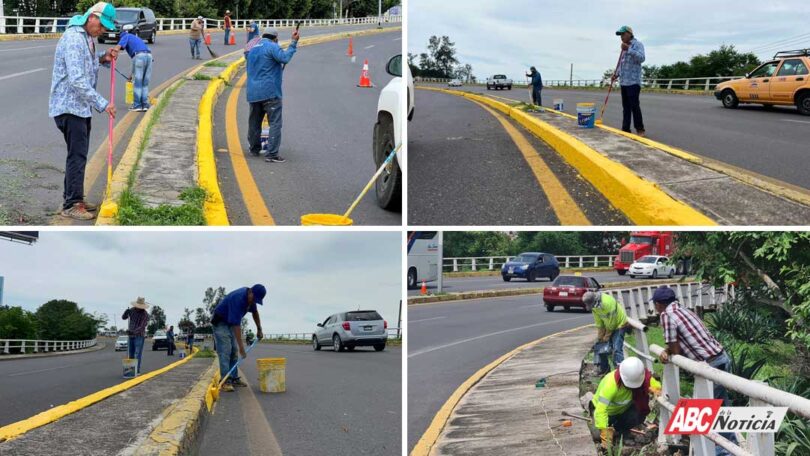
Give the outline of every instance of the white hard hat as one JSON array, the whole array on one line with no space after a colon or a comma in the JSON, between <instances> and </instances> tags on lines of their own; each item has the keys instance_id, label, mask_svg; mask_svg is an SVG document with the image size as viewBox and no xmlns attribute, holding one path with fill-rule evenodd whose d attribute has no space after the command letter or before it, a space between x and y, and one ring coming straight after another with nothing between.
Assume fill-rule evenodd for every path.
<instances>
[{"instance_id":1,"label":"white hard hat","mask_svg":"<svg viewBox=\"0 0 810 456\"><path fill-rule=\"evenodd\" d=\"M634 389L640 387L644 381L646 369L640 359L636 357L630 357L622 361L619 367L620 377L624 385L629 388Z\"/></svg>"}]
</instances>

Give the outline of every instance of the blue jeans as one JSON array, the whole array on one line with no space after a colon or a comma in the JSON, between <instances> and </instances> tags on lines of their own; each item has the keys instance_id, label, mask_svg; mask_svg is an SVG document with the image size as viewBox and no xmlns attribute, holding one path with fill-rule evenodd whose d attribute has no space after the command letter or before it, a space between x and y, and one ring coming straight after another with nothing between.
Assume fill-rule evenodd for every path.
<instances>
[{"instance_id":1,"label":"blue jeans","mask_svg":"<svg viewBox=\"0 0 810 456\"><path fill-rule=\"evenodd\" d=\"M726 352L724 351L708 364L712 367L727 372L731 372L732 368L731 360L729 358ZM713 393L714 399L723 399L723 406L731 406L726 388L718 383L713 383ZM736 444L738 443L734 433L720 433L721 436ZM731 454L719 446L716 446L716 456L723 456Z\"/></svg>"},{"instance_id":2,"label":"blue jeans","mask_svg":"<svg viewBox=\"0 0 810 456\"><path fill-rule=\"evenodd\" d=\"M219 323L213 327L213 332L219 364L221 378L224 378L237 362L238 358L238 344L234 336L230 326L224 323ZM238 370L234 370L230 378L232 380L238 380Z\"/></svg>"},{"instance_id":3,"label":"blue jeans","mask_svg":"<svg viewBox=\"0 0 810 456\"><path fill-rule=\"evenodd\" d=\"M248 138L250 152L255 155L261 154L261 137L262 121L266 115L268 117L269 129L269 133L266 156L271 157L275 157L279 155L282 129L282 98L275 98L273 99L252 103L250 103Z\"/></svg>"},{"instance_id":4,"label":"blue jeans","mask_svg":"<svg viewBox=\"0 0 810 456\"><path fill-rule=\"evenodd\" d=\"M145 337L143 336L129 336L128 341L128 357L131 359L137 359L137 372L141 374L141 362L142 358L143 348Z\"/></svg>"},{"instance_id":5,"label":"blue jeans","mask_svg":"<svg viewBox=\"0 0 810 456\"><path fill-rule=\"evenodd\" d=\"M200 56L200 47L202 40L203 39L191 39L190 37L189 41L191 53L192 58L199 58Z\"/></svg>"},{"instance_id":6,"label":"blue jeans","mask_svg":"<svg viewBox=\"0 0 810 456\"><path fill-rule=\"evenodd\" d=\"M224 40L224 44L227 45L229 44L230 30L231 29L227 28L225 29Z\"/></svg>"},{"instance_id":7,"label":"blue jeans","mask_svg":"<svg viewBox=\"0 0 810 456\"><path fill-rule=\"evenodd\" d=\"M135 55L132 60L132 72L134 95L133 108L146 108L150 107L149 100L149 85L152 69L152 54L144 52Z\"/></svg>"},{"instance_id":8,"label":"blue jeans","mask_svg":"<svg viewBox=\"0 0 810 456\"><path fill-rule=\"evenodd\" d=\"M625 333L625 328L618 328L617 330L613 331L608 342L610 345L613 355L614 368L617 368L624 359L623 345ZM600 369L604 372L610 370L608 356L600 356Z\"/></svg>"}]
</instances>

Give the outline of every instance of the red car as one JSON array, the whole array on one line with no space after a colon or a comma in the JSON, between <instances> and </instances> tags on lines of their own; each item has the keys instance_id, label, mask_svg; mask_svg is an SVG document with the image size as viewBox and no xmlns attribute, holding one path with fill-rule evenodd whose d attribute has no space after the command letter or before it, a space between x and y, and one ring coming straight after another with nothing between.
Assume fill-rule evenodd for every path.
<instances>
[{"instance_id":1,"label":"red car","mask_svg":"<svg viewBox=\"0 0 810 456\"><path fill-rule=\"evenodd\" d=\"M604 287L593 278L581 276L567 275L561 275L549 286L543 289L543 301L546 307L547 311L552 312L556 306L561 306L567 311L572 307L578 307L583 308L590 313L591 309L585 306L582 299L584 293L590 291L594 292Z\"/></svg>"}]
</instances>

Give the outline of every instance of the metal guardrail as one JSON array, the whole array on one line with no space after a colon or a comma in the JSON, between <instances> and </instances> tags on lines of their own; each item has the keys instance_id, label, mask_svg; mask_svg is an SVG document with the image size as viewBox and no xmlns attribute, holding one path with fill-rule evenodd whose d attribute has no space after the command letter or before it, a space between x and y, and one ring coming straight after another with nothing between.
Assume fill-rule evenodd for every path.
<instances>
[{"instance_id":1,"label":"metal guardrail","mask_svg":"<svg viewBox=\"0 0 810 456\"><path fill-rule=\"evenodd\" d=\"M673 90L687 90L709 92L713 91L716 86L723 82L733 80L744 78L746 76L728 76L724 77L706 77L684 78L660 79L642 79L642 86L646 88ZM607 88L610 84L610 80L600 79L569 79L565 80L543 80L544 87L570 87L593 88ZM441 78L425 78L417 77L414 82L448 83L451 79ZM515 80L512 84L516 87L526 87L529 81L519 82ZM465 85L477 85L482 86L486 84L477 82L469 84L465 83ZM614 86L618 85L618 81Z\"/></svg>"},{"instance_id":2,"label":"metal guardrail","mask_svg":"<svg viewBox=\"0 0 810 456\"><path fill-rule=\"evenodd\" d=\"M293 341L298 340L311 340L313 336L313 332L293 332L289 333L283 333L265 334L264 340L280 340L285 341L289 340ZM389 339L398 339L402 337L402 328L395 328L389 327L387 330L387 335Z\"/></svg>"},{"instance_id":3,"label":"metal guardrail","mask_svg":"<svg viewBox=\"0 0 810 456\"><path fill-rule=\"evenodd\" d=\"M457 272L460 270L470 270L474 271L483 270L491 270L500 269L507 262L516 256L493 256L491 257L450 257L444 258L443 271ZM581 256L555 256L562 268L610 267L612 268L615 255L585 255Z\"/></svg>"},{"instance_id":4,"label":"metal guardrail","mask_svg":"<svg viewBox=\"0 0 810 456\"><path fill-rule=\"evenodd\" d=\"M0 354L11 354L11 348L19 349L19 353L24 354L28 349L32 349L33 353L55 351L67 351L84 349L97 345L97 339L87 340L66 341L48 340L32 340L10 339L0 339L0 347L2 347Z\"/></svg>"},{"instance_id":5,"label":"metal guardrail","mask_svg":"<svg viewBox=\"0 0 810 456\"><path fill-rule=\"evenodd\" d=\"M358 18L328 19L247 19L233 20L233 29L246 29L250 22L256 21L260 28L267 27L291 27L300 21L303 27L338 25L370 24L381 23L397 23L402 22L402 16L373 16ZM70 18L66 17L38 17L16 16L0 16L0 34L27 34L58 33L63 32ZM189 30L194 18L156 18L158 26L158 31L175 30ZM222 28L225 20L205 18L204 23L205 28Z\"/></svg>"}]
</instances>

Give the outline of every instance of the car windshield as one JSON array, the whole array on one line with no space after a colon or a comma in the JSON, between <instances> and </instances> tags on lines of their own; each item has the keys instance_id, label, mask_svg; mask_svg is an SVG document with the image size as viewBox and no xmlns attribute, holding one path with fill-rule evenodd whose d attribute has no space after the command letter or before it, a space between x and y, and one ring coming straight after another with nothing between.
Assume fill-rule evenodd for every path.
<instances>
[{"instance_id":1,"label":"car windshield","mask_svg":"<svg viewBox=\"0 0 810 456\"><path fill-rule=\"evenodd\" d=\"M559 287L562 286L567 286L580 287L587 288L586 279L582 277L570 276L560 276L554 281L553 286Z\"/></svg>"},{"instance_id":2,"label":"car windshield","mask_svg":"<svg viewBox=\"0 0 810 456\"><path fill-rule=\"evenodd\" d=\"M538 257L537 255L533 255L521 254L519 255L510 261L521 263L532 263L536 261Z\"/></svg>"},{"instance_id":3,"label":"car windshield","mask_svg":"<svg viewBox=\"0 0 810 456\"><path fill-rule=\"evenodd\" d=\"M154 335L154 337L164 337L166 336L166 332L161 330L162 331L156 331Z\"/></svg>"},{"instance_id":4,"label":"car windshield","mask_svg":"<svg viewBox=\"0 0 810 456\"><path fill-rule=\"evenodd\" d=\"M506 79L506 76L504 75L496 75L492 78L497 79Z\"/></svg>"},{"instance_id":5,"label":"car windshield","mask_svg":"<svg viewBox=\"0 0 810 456\"><path fill-rule=\"evenodd\" d=\"M631 244L651 244L652 242L652 237L648 236L631 236L630 241Z\"/></svg>"},{"instance_id":6,"label":"car windshield","mask_svg":"<svg viewBox=\"0 0 810 456\"><path fill-rule=\"evenodd\" d=\"M126 336L119 336L117 340L119 342L124 342L128 341L128 337Z\"/></svg>"},{"instance_id":7,"label":"car windshield","mask_svg":"<svg viewBox=\"0 0 810 456\"><path fill-rule=\"evenodd\" d=\"M637 263L654 263L657 261L657 257L649 256L645 256L638 260L637 259Z\"/></svg>"},{"instance_id":8,"label":"car windshield","mask_svg":"<svg viewBox=\"0 0 810 456\"><path fill-rule=\"evenodd\" d=\"M382 320L382 317L375 311L356 311L352 312L347 312L346 314L345 321L373 321Z\"/></svg>"},{"instance_id":9,"label":"car windshield","mask_svg":"<svg viewBox=\"0 0 810 456\"><path fill-rule=\"evenodd\" d=\"M119 22L124 23L137 22L139 15L139 10L128 10L116 9L116 21Z\"/></svg>"}]
</instances>

